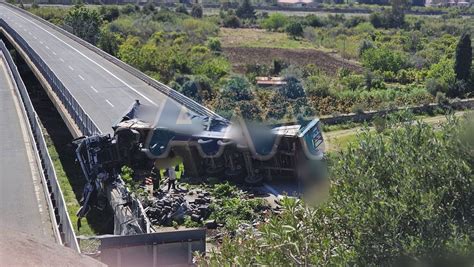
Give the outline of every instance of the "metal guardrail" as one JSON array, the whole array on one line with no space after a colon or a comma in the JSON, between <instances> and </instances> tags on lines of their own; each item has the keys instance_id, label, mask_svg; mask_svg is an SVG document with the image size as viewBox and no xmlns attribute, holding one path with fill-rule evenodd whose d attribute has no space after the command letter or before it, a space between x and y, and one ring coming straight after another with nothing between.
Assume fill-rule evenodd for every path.
<instances>
[{"instance_id":1,"label":"metal guardrail","mask_svg":"<svg viewBox=\"0 0 474 267\"><path fill-rule=\"evenodd\" d=\"M47 200L50 216L54 227L53 231L58 242L79 252L80 250L74 230L69 216L67 210L67 206L60 187L57 178L53 163L49 154L42 130L41 125L26 88L5 44L0 39L0 48L6 60L17 88L17 93L22 102L24 110L28 120L30 128L29 132L31 139L35 146L33 146L38 163L41 163L42 172L40 172L44 192Z\"/></svg>"},{"instance_id":2,"label":"metal guardrail","mask_svg":"<svg viewBox=\"0 0 474 267\"><path fill-rule=\"evenodd\" d=\"M10 4L2 3L16 10L56 30L62 34L68 37L104 58L143 81L180 104L200 115L223 120L227 120L216 113L193 100L176 91L160 82L156 81L139 70L131 66L82 39L67 31L27 11Z\"/></svg>"}]
</instances>

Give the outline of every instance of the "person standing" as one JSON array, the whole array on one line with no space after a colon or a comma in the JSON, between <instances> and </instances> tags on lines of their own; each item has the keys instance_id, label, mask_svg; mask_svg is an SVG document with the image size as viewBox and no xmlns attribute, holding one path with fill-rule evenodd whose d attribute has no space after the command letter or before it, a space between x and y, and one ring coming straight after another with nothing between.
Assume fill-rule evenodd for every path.
<instances>
[{"instance_id":1,"label":"person standing","mask_svg":"<svg viewBox=\"0 0 474 267\"><path fill-rule=\"evenodd\" d=\"M150 174L153 180L153 185L156 190L159 190L161 185L161 174L159 169L154 166L153 167Z\"/></svg>"},{"instance_id":2,"label":"person standing","mask_svg":"<svg viewBox=\"0 0 474 267\"><path fill-rule=\"evenodd\" d=\"M175 168L171 167L170 166L167 170L168 176L168 190L169 192L172 186L173 190L176 190L176 173Z\"/></svg>"}]
</instances>

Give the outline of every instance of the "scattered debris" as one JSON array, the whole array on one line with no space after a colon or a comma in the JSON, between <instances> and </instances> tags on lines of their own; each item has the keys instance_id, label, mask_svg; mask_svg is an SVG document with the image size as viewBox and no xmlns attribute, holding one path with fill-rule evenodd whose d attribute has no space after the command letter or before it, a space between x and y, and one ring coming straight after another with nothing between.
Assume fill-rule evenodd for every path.
<instances>
[{"instance_id":1,"label":"scattered debris","mask_svg":"<svg viewBox=\"0 0 474 267\"><path fill-rule=\"evenodd\" d=\"M153 197L144 203L150 204L145 209L151 223L162 226L168 226L172 225L173 221L177 222L180 224L184 223L185 216L189 216L192 221L200 224L210 216L210 210L209 206L211 202L210 192L199 190L192 191L182 190L176 192L170 193L159 190L159 191L155 193Z\"/></svg>"}]
</instances>

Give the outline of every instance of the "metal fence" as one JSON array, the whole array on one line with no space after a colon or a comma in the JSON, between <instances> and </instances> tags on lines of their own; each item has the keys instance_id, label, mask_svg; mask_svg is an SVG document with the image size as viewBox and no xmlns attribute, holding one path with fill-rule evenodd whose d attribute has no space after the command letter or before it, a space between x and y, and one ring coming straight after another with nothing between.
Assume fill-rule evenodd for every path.
<instances>
[{"instance_id":1,"label":"metal fence","mask_svg":"<svg viewBox=\"0 0 474 267\"><path fill-rule=\"evenodd\" d=\"M24 110L29 122L31 139L35 146L33 146L37 158L37 162L41 164L42 171L40 173L44 192L46 196L54 233L58 242L79 252L80 250L69 215L68 215L66 202L64 200L62 192L58 182L53 163L49 154L39 120L25 86L5 44L0 39L0 48L9 67L18 91L16 91L23 104Z\"/></svg>"},{"instance_id":2,"label":"metal fence","mask_svg":"<svg viewBox=\"0 0 474 267\"><path fill-rule=\"evenodd\" d=\"M69 32L39 17L13 5L3 3L26 15L52 28L87 48L103 57L129 73L143 81L180 104L200 115L225 120L224 118L193 100L165 85L153 79L142 72L100 49Z\"/></svg>"}]
</instances>

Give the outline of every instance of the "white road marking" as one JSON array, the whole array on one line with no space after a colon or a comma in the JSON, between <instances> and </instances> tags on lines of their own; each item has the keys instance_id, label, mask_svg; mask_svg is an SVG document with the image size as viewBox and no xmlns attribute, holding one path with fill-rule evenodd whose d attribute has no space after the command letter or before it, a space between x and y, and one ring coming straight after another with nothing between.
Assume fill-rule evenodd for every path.
<instances>
[{"instance_id":1,"label":"white road marking","mask_svg":"<svg viewBox=\"0 0 474 267\"><path fill-rule=\"evenodd\" d=\"M110 101L106 99L106 101L111 107L115 107L114 106Z\"/></svg>"},{"instance_id":2,"label":"white road marking","mask_svg":"<svg viewBox=\"0 0 474 267\"><path fill-rule=\"evenodd\" d=\"M53 55L57 55L56 52L53 51L53 53L52 51Z\"/></svg>"},{"instance_id":3,"label":"white road marking","mask_svg":"<svg viewBox=\"0 0 474 267\"><path fill-rule=\"evenodd\" d=\"M65 61L61 58L58 59L62 62L63 62Z\"/></svg>"},{"instance_id":4,"label":"white road marking","mask_svg":"<svg viewBox=\"0 0 474 267\"><path fill-rule=\"evenodd\" d=\"M70 64L68 67L72 72L74 70L72 66L71 68Z\"/></svg>"},{"instance_id":5,"label":"white road marking","mask_svg":"<svg viewBox=\"0 0 474 267\"><path fill-rule=\"evenodd\" d=\"M37 37L35 36L33 36L36 41Z\"/></svg>"},{"instance_id":6,"label":"white road marking","mask_svg":"<svg viewBox=\"0 0 474 267\"><path fill-rule=\"evenodd\" d=\"M44 42L42 41L40 41L40 44L44 44Z\"/></svg>"},{"instance_id":7,"label":"white road marking","mask_svg":"<svg viewBox=\"0 0 474 267\"><path fill-rule=\"evenodd\" d=\"M97 94L98 92L99 91L92 86L89 87L96 92Z\"/></svg>"},{"instance_id":8,"label":"white road marking","mask_svg":"<svg viewBox=\"0 0 474 267\"><path fill-rule=\"evenodd\" d=\"M85 80L84 77L83 77L80 75L77 76L84 81Z\"/></svg>"},{"instance_id":9,"label":"white road marking","mask_svg":"<svg viewBox=\"0 0 474 267\"><path fill-rule=\"evenodd\" d=\"M22 15L17 14L16 12L12 12L15 16L19 17L31 23L44 31L65 45L69 47L81 55L112 76L122 83L127 87L154 105L157 106L157 104L152 100L134 88L101 65L92 59L90 58L80 51L64 41L55 35L39 25L33 21L27 18Z\"/></svg>"},{"instance_id":10,"label":"white road marking","mask_svg":"<svg viewBox=\"0 0 474 267\"><path fill-rule=\"evenodd\" d=\"M44 46L47 47L45 48L49 50L50 48L48 46Z\"/></svg>"}]
</instances>

